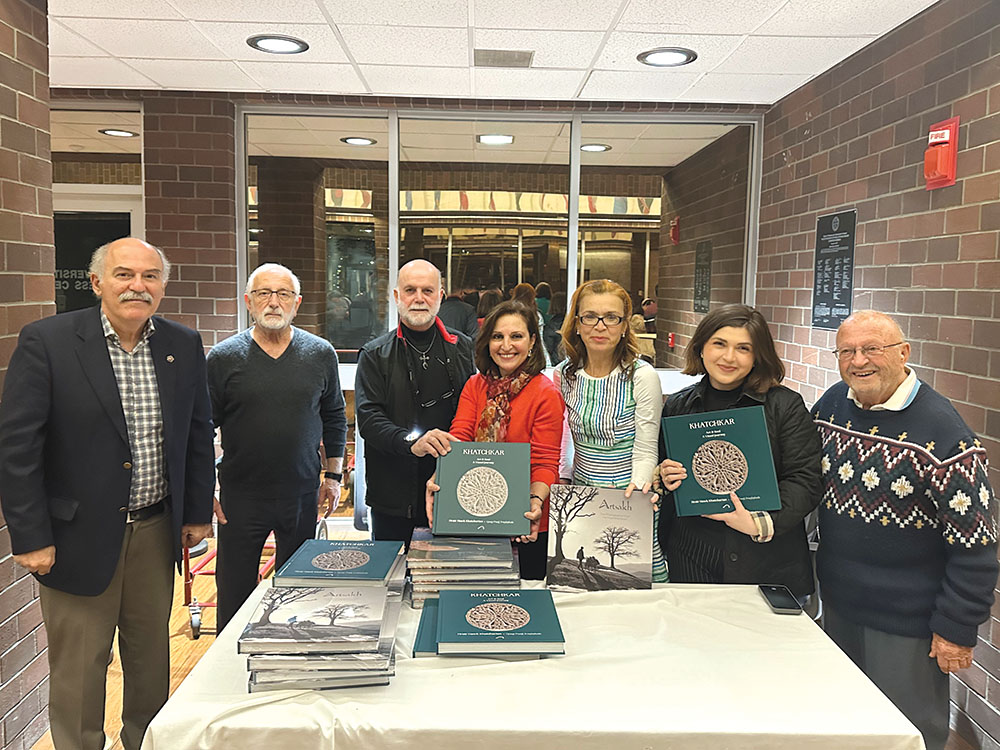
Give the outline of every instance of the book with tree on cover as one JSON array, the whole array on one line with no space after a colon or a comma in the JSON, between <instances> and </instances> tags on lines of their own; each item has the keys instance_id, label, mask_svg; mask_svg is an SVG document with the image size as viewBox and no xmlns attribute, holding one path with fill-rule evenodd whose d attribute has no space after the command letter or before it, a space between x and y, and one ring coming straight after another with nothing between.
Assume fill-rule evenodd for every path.
<instances>
[{"instance_id":1,"label":"book with tree on cover","mask_svg":"<svg viewBox=\"0 0 1000 750\"><path fill-rule=\"evenodd\" d=\"M735 509L729 493L734 492L747 509L753 511L780 510L781 504L773 459L762 405L735 409L667 417L662 420L662 430L668 457L683 464L689 475L673 493L678 517L730 512Z\"/></svg>"},{"instance_id":2,"label":"book with tree on cover","mask_svg":"<svg viewBox=\"0 0 1000 750\"><path fill-rule=\"evenodd\" d=\"M636 490L626 499L623 490L576 485L553 485L550 492L548 550L546 582L550 589L584 591L651 588L654 538L652 494L645 495Z\"/></svg>"},{"instance_id":3,"label":"book with tree on cover","mask_svg":"<svg viewBox=\"0 0 1000 750\"><path fill-rule=\"evenodd\" d=\"M451 451L437 460L437 483L440 487L434 503L432 532L436 535L481 536L516 536L530 533L530 522L524 515L529 509L530 445L526 443L455 442L451 444Z\"/></svg>"},{"instance_id":4,"label":"book with tree on cover","mask_svg":"<svg viewBox=\"0 0 1000 750\"><path fill-rule=\"evenodd\" d=\"M347 582L351 585L385 585L404 562L402 541L354 541L313 539L305 541L276 573L272 584L277 587L300 587L339 586Z\"/></svg>"}]
</instances>

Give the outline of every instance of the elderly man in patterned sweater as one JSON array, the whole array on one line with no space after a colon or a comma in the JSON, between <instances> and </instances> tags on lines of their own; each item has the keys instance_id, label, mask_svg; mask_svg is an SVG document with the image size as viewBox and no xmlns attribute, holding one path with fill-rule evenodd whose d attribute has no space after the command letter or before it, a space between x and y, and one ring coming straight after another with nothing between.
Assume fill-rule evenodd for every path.
<instances>
[{"instance_id":1,"label":"elderly man in patterned sweater","mask_svg":"<svg viewBox=\"0 0 1000 750\"><path fill-rule=\"evenodd\" d=\"M862 310L849 317L838 329L836 354L843 382L831 387L812 409L825 446L822 461L824 494L819 508L822 539L818 556L818 572L825 609L824 627L831 637L922 732L928 750L944 748L949 728L948 674L970 666L979 625L989 618L998 573L993 492L988 480L985 449L948 400L921 381L906 366L910 349L897 323L886 314Z\"/></svg>"}]
</instances>

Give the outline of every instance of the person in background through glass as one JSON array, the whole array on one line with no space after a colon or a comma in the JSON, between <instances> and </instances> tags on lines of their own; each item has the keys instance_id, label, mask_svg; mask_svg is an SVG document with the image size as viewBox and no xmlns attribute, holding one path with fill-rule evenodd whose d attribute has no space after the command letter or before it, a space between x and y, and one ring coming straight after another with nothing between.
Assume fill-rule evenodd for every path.
<instances>
[{"instance_id":1,"label":"person in background through glass","mask_svg":"<svg viewBox=\"0 0 1000 750\"><path fill-rule=\"evenodd\" d=\"M685 375L703 374L701 381L667 397L662 417L763 405L782 508L776 511L748 511L734 492L730 494L735 507L732 512L697 516L676 517L672 493L688 476L687 468L668 456L661 438L659 471L665 491L657 534L667 562L671 582L698 583L784 584L802 602L814 591L813 572L803 520L819 503L821 446L817 429L799 394L780 384L786 373L764 318L757 310L742 304L728 304L709 312L700 322L685 351Z\"/></svg>"},{"instance_id":2,"label":"person in background through glass","mask_svg":"<svg viewBox=\"0 0 1000 750\"><path fill-rule=\"evenodd\" d=\"M522 303L526 307L535 311L538 319L538 326L540 337L544 335L545 325L545 320L536 303L535 290L531 284L523 282L515 286L511 292L511 299ZM545 366L549 367L552 363L547 351L545 349L544 345L540 345L545 361Z\"/></svg>"},{"instance_id":3,"label":"person in background through glass","mask_svg":"<svg viewBox=\"0 0 1000 750\"><path fill-rule=\"evenodd\" d=\"M477 320L480 327L481 327L484 319L492 309L503 301L503 296L501 291L497 289L488 289L481 293L477 307Z\"/></svg>"},{"instance_id":4,"label":"person in background through glass","mask_svg":"<svg viewBox=\"0 0 1000 750\"><path fill-rule=\"evenodd\" d=\"M560 475L573 484L623 489L628 497L635 488L648 493L655 474L657 461L657 440L662 394L659 378L653 367L639 358L638 341L626 322L631 312L631 299L623 288L611 280L592 280L576 289L562 328L562 337L567 359L556 366L553 376L566 403L566 418ZM666 582L666 570L655 537L656 519L650 531L653 554L653 582Z\"/></svg>"},{"instance_id":5,"label":"person in background through glass","mask_svg":"<svg viewBox=\"0 0 1000 750\"><path fill-rule=\"evenodd\" d=\"M550 317L550 304L552 295L551 286L545 281L538 283L535 287L535 302L538 309L546 326L548 325Z\"/></svg>"},{"instance_id":6,"label":"person in background through glass","mask_svg":"<svg viewBox=\"0 0 1000 750\"><path fill-rule=\"evenodd\" d=\"M475 346L475 362L479 371L465 385L448 436L449 440L484 442L530 442L530 510L524 515L531 520L531 533L515 539L522 579L539 580L544 578L547 553L548 501L550 485L557 481L560 446L563 426L563 401L554 383L542 373L544 362L535 311L515 301L506 301L497 306L487 315ZM432 476L427 485L427 519L433 519L434 493L440 489Z\"/></svg>"}]
</instances>

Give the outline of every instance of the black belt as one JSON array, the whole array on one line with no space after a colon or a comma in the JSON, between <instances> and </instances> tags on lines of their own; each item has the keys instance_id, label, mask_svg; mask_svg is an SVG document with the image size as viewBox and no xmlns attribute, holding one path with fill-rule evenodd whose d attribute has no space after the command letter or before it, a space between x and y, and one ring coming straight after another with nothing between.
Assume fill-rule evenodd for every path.
<instances>
[{"instance_id":1,"label":"black belt","mask_svg":"<svg viewBox=\"0 0 1000 750\"><path fill-rule=\"evenodd\" d=\"M128 511L127 516L127 522L132 522L145 520L163 512L165 503L160 501L155 504Z\"/></svg>"}]
</instances>

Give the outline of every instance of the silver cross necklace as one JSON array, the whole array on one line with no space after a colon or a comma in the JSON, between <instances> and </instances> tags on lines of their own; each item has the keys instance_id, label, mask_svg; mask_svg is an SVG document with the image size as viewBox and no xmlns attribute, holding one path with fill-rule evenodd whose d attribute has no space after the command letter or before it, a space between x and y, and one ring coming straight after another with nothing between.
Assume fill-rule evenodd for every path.
<instances>
[{"instance_id":1,"label":"silver cross necklace","mask_svg":"<svg viewBox=\"0 0 1000 750\"><path fill-rule=\"evenodd\" d=\"M426 349L422 351L411 341L409 343L417 353L421 365L424 370L428 370L428 363L430 360L429 352L433 345L436 337L436 329L432 332L432 336L429 344Z\"/></svg>"}]
</instances>

